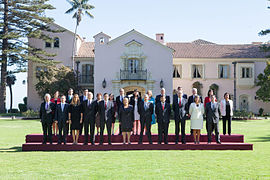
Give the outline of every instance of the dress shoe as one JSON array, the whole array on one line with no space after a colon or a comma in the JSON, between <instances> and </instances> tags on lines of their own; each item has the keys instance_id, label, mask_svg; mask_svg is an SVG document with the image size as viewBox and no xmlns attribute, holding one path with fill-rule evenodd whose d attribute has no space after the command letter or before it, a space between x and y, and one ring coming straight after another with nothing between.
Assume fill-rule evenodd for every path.
<instances>
[{"instance_id":1,"label":"dress shoe","mask_svg":"<svg viewBox=\"0 0 270 180\"><path fill-rule=\"evenodd\" d=\"M88 143L84 143L83 145L88 145Z\"/></svg>"},{"instance_id":2,"label":"dress shoe","mask_svg":"<svg viewBox=\"0 0 270 180\"><path fill-rule=\"evenodd\" d=\"M175 144L178 144L178 141L176 141Z\"/></svg>"},{"instance_id":3,"label":"dress shoe","mask_svg":"<svg viewBox=\"0 0 270 180\"><path fill-rule=\"evenodd\" d=\"M217 144L221 144L220 140L219 142L218 140Z\"/></svg>"},{"instance_id":4,"label":"dress shoe","mask_svg":"<svg viewBox=\"0 0 270 180\"><path fill-rule=\"evenodd\" d=\"M107 144L112 145L112 143L110 142Z\"/></svg>"},{"instance_id":5,"label":"dress shoe","mask_svg":"<svg viewBox=\"0 0 270 180\"><path fill-rule=\"evenodd\" d=\"M186 144L186 142L184 141L182 141L182 144Z\"/></svg>"},{"instance_id":6,"label":"dress shoe","mask_svg":"<svg viewBox=\"0 0 270 180\"><path fill-rule=\"evenodd\" d=\"M50 144L53 144L51 141Z\"/></svg>"},{"instance_id":7,"label":"dress shoe","mask_svg":"<svg viewBox=\"0 0 270 180\"><path fill-rule=\"evenodd\" d=\"M46 142L42 142L42 144L46 144Z\"/></svg>"}]
</instances>

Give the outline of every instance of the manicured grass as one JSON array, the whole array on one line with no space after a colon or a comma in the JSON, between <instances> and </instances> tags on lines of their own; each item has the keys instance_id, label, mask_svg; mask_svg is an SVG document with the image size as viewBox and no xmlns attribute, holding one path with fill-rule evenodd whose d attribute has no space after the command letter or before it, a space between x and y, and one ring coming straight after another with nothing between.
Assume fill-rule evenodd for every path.
<instances>
[{"instance_id":1,"label":"manicured grass","mask_svg":"<svg viewBox=\"0 0 270 180\"><path fill-rule=\"evenodd\" d=\"M270 179L270 167L269 163L270 153L270 120L233 121L232 128L234 134L245 134L245 142L254 144L254 151L122 151L100 152L21 152L21 146L25 141L25 135L33 133L41 133L41 126L39 120L0 120L0 178L3 179ZM172 122L170 128L170 132L174 133L174 122ZM185 131L189 132L189 120ZM155 133L157 128L155 124L152 129ZM220 132L223 131L221 126Z\"/></svg>"}]
</instances>

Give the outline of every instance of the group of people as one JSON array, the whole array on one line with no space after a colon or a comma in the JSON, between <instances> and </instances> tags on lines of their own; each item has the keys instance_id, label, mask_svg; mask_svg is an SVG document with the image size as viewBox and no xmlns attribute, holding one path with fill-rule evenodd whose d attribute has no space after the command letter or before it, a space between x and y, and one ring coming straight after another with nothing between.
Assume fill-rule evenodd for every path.
<instances>
[{"instance_id":1,"label":"group of people","mask_svg":"<svg viewBox=\"0 0 270 180\"><path fill-rule=\"evenodd\" d=\"M197 89L193 87L191 96L187 97L182 88L178 86L176 94L173 95L173 104L170 103L170 96L166 95L166 90L162 88L159 95L154 98L150 89L142 97L136 88L132 95L125 95L124 88L119 90L120 95L115 98L113 94L103 93L105 94L97 93L95 101L93 93L85 89L82 96L73 93L73 89L69 89L67 96L63 95L59 96L59 91L55 93L53 99L49 94L45 94L44 101L40 107L40 115L43 131L43 145L49 141L52 145L52 130L55 135L58 134L58 144L66 143L66 136L70 133L73 138L73 144L78 144L78 139L84 129L84 145L88 145L89 141L93 146L95 143L95 129L97 129L97 135L101 135L99 144L102 145L104 141L104 131L106 126L108 138L108 144L111 145L111 137L114 133L115 120L119 119L119 134L123 134L123 144L130 143L131 132L135 135L140 135L138 144L142 143L144 131L148 138L149 144L152 144L151 129L152 124L158 123L158 144L164 143L168 145L168 132L172 111L174 112L175 128L175 143L178 144L179 140L180 128L181 126L181 140L182 144L186 144L185 128L187 119L191 119L191 124L190 128L193 135L195 144L199 144L201 131L203 124L204 115L206 118L206 126L208 137L208 143L211 143L213 130L215 134L216 143L220 143L219 126L219 120L222 115L223 121L223 134L226 135L226 126L228 123L228 134L231 135L231 122L233 114L233 103L228 93L224 93L224 98L219 103L211 88L203 102L202 97L197 94ZM90 141L89 138L89 129L90 131Z\"/></svg>"}]
</instances>

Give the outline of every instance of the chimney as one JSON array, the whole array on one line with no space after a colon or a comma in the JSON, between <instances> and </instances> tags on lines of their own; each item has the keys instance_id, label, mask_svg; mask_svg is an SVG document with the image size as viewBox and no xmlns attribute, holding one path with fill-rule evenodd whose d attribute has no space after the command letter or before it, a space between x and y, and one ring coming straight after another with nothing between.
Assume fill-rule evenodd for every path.
<instances>
[{"instance_id":1,"label":"chimney","mask_svg":"<svg viewBox=\"0 0 270 180\"><path fill-rule=\"evenodd\" d=\"M160 43L164 44L164 33L157 33L156 36L156 41L160 42Z\"/></svg>"}]
</instances>

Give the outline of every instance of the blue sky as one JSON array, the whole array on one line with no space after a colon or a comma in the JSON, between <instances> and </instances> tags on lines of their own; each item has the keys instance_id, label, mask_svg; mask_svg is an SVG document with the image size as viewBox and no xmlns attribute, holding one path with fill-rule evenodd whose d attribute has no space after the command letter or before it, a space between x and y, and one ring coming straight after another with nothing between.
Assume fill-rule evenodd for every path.
<instances>
[{"instance_id":1,"label":"blue sky","mask_svg":"<svg viewBox=\"0 0 270 180\"><path fill-rule=\"evenodd\" d=\"M133 29L134 29L154 39L156 33L165 33L165 42L190 42L198 38L221 44L245 44L253 42L264 42L269 41L269 36L258 36L259 32L264 29L270 28L270 9L266 8L270 6L270 2L266 0L198 0L138 0L134 1L128 0L93 0L89 2L96 7L92 12L94 19L84 16L78 30L78 34L89 41L93 41L93 36L102 31L114 38ZM51 0L50 3L57 9L46 12L47 16L53 17L56 23L70 30L74 31L75 27L75 21L72 16L64 13L70 7L69 3L64 0ZM14 107L17 108L17 104L26 96L26 85L22 85L22 80L27 78L25 74L21 74L16 77L19 79L14 87ZM9 107L9 94L7 94L7 107Z\"/></svg>"}]
</instances>

